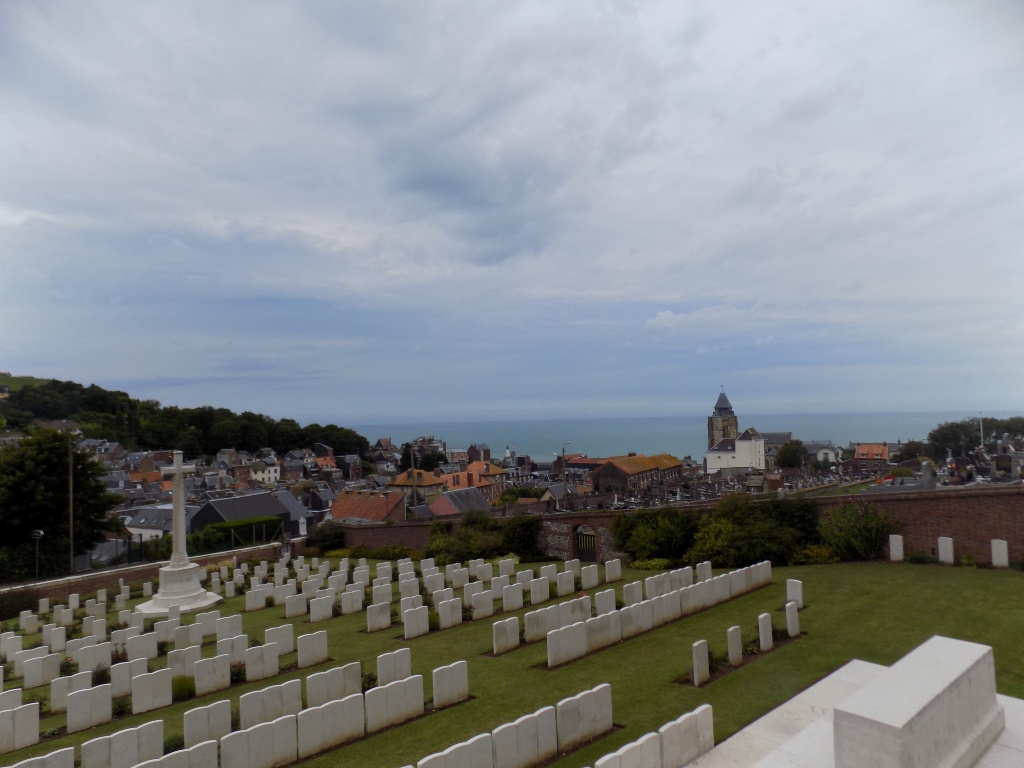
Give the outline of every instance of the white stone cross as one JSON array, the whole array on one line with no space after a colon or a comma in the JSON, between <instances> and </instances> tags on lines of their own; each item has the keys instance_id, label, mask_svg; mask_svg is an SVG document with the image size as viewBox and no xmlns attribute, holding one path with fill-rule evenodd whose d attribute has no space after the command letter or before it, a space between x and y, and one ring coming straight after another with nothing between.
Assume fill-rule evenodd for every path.
<instances>
[{"instance_id":1,"label":"white stone cross","mask_svg":"<svg viewBox=\"0 0 1024 768\"><path fill-rule=\"evenodd\" d=\"M187 565L189 561L186 550L184 490L183 476L185 472L194 473L196 468L194 464L183 465L183 455L181 451L173 451L173 467L162 467L162 473L164 477L173 476L172 500L173 504L172 525L172 538L173 550L169 564L172 568Z\"/></svg>"}]
</instances>

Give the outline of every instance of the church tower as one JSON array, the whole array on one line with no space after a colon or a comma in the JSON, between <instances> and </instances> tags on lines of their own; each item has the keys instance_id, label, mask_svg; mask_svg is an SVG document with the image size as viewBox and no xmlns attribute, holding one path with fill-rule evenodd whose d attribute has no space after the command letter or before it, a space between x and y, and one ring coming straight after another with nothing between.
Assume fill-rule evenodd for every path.
<instances>
[{"instance_id":1,"label":"church tower","mask_svg":"<svg viewBox=\"0 0 1024 768\"><path fill-rule=\"evenodd\" d=\"M719 396L712 415L708 419L708 447L709 451L718 441L725 439L735 439L739 437L738 420L728 399L723 390Z\"/></svg>"}]
</instances>

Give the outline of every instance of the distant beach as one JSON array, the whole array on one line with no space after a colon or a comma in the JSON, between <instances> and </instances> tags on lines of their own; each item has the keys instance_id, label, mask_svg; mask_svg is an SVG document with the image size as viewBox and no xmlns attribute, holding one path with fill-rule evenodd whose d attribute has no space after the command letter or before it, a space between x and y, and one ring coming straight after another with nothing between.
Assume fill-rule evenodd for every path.
<instances>
[{"instance_id":1,"label":"distant beach","mask_svg":"<svg viewBox=\"0 0 1024 768\"><path fill-rule=\"evenodd\" d=\"M449 449L464 448L473 443L489 445L493 457L500 458L507 448L520 455L528 454L536 461L550 461L567 441L566 452L598 457L623 454L633 451L644 454L669 453L681 458L687 455L699 460L706 450L707 415L697 416L635 417L580 419L482 421L373 424L346 424L373 442L380 437L390 437L396 446L422 435L431 435L446 442ZM941 423L979 417L977 413L934 412L900 413L745 414L737 412L740 430L753 427L762 432L792 432L794 438L805 441L830 441L842 448L852 442L888 442L926 440L929 432ZM1004 418L1014 415L1008 412L992 412L991 417Z\"/></svg>"}]
</instances>

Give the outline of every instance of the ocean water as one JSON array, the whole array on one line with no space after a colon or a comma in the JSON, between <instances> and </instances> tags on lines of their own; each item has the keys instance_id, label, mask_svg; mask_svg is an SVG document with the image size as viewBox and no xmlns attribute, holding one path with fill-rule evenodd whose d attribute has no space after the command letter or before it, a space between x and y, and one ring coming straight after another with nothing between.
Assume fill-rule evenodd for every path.
<instances>
[{"instance_id":1,"label":"ocean water","mask_svg":"<svg viewBox=\"0 0 1024 768\"><path fill-rule=\"evenodd\" d=\"M493 457L500 458L507 448L521 455L530 455L534 461L549 461L568 442L565 453L581 453L595 458L636 452L648 455L665 452L681 458L688 455L696 459L702 458L707 446L707 415L699 416L636 417L579 419L437 422L406 424L353 424L349 426L368 438L371 444L381 437L389 437L397 446L423 435L431 435L447 444L449 449L465 448L474 443L489 445ZM843 448L852 442L888 442L925 440L929 432L941 423L977 417L978 413L931 412L927 413L788 414L738 415L740 431L752 426L762 432L792 432L794 437L804 441L830 441ZM999 412L990 416L1004 418L1014 414Z\"/></svg>"}]
</instances>

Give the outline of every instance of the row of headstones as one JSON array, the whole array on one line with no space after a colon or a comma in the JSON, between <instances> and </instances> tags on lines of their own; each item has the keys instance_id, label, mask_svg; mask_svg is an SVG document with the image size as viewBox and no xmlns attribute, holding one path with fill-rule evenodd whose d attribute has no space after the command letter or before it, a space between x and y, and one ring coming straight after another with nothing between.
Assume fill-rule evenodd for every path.
<instances>
[{"instance_id":1,"label":"row of headstones","mask_svg":"<svg viewBox=\"0 0 1024 768\"><path fill-rule=\"evenodd\" d=\"M80 673L71 682L72 690L63 696L67 713L67 729L70 734L111 720L115 679L120 693L124 687L124 676L129 678L133 715L169 706L173 697L173 679L180 674L192 677L195 681L196 695L201 696L227 689L231 686L231 665L237 656L232 653L222 653L205 659L199 657L199 648L193 645L194 651L184 649L169 660L169 667L148 673L128 662L111 666L111 683L90 687L84 685L90 681L91 672ZM247 683L278 675L281 649L277 642L268 642L263 645L245 649L244 656ZM297 643L299 669L326 662L328 658L328 639L325 631L298 636ZM292 625L267 629L266 637L280 637L281 641L291 640ZM240 644L233 638L225 638L218 642L218 650L226 650L227 645L248 646L248 637L242 634ZM74 691L74 684L79 681L84 686Z\"/></svg>"},{"instance_id":2,"label":"row of headstones","mask_svg":"<svg viewBox=\"0 0 1024 768\"><path fill-rule=\"evenodd\" d=\"M449 587L431 593L431 601L439 615L439 628L443 630L462 623L464 599L471 600L473 621L494 615L494 605L500 585L503 613L521 609L524 604L524 584L529 583L531 587L531 604L543 603L550 599L549 572L535 580L531 568L515 574L520 581L514 584L507 583L508 575L504 573L491 581L490 589L484 590L482 586L470 591L477 582L470 582L464 589L463 598L454 598L454 589ZM429 612L419 595L402 598L400 613L406 640L429 633ZM368 632L381 631L391 626L390 593L388 602L370 605L367 610ZM556 578L567 582L568 589L558 588L559 596L574 593L575 564L580 561L567 561L567 570L560 573L555 570ZM598 584L598 571L595 565L581 568L579 572L587 574L586 586L590 588ZM540 569L558 568L552 564ZM620 574L620 569L612 568ZM619 561L612 561L618 566Z\"/></svg>"},{"instance_id":3,"label":"row of headstones","mask_svg":"<svg viewBox=\"0 0 1024 768\"><path fill-rule=\"evenodd\" d=\"M68 605L56 604L51 607L50 598L39 598L36 613L29 610L21 611L19 615L19 630L24 634L34 634L39 632L41 617L50 614L54 625L69 627L73 625L76 611L83 606L87 616L101 618L105 616L108 608L108 589L98 589L95 598L88 598L83 605L79 593L71 593L68 597ZM119 591L115 597L114 604L117 610L124 609L131 595L131 588L121 580ZM145 582L143 586L143 596L152 596L152 582Z\"/></svg>"},{"instance_id":4,"label":"row of headstones","mask_svg":"<svg viewBox=\"0 0 1024 768\"><path fill-rule=\"evenodd\" d=\"M419 760L415 768L530 768L544 763L587 742L612 730L613 726L611 691L609 684L601 684L592 689L562 700L554 707L549 706L498 727L489 733L484 733Z\"/></svg>"},{"instance_id":5,"label":"row of headstones","mask_svg":"<svg viewBox=\"0 0 1024 768\"><path fill-rule=\"evenodd\" d=\"M634 766L665 768L682 768L694 761L714 747L713 715L712 706L705 704L660 727L657 732L653 732L623 746L615 752L604 755L594 763L594 768L630 768Z\"/></svg>"},{"instance_id":6,"label":"row of headstones","mask_svg":"<svg viewBox=\"0 0 1024 768\"><path fill-rule=\"evenodd\" d=\"M709 648L706 640L700 640L693 643L691 649L693 669L692 681L697 688L710 678L710 669ZM736 667L742 664L743 648L741 630L739 626L733 626L728 629L726 634L728 659L731 666ZM770 613L763 613L758 616L759 649L762 653L772 650L774 646L774 640L772 620ZM785 604L787 634L791 639L800 636L799 611L797 603L790 601Z\"/></svg>"},{"instance_id":7,"label":"row of headstones","mask_svg":"<svg viewBox=\"0 0 1024 768\"><path fill-rule=\"evenodd\" d=\"M597 616L552 629L547 632L547 667L556 667L683 617L713 606L771 582L771 565L768 560L758 564L705 580L627 605L620 609L615 608L614 589L596 594ZM628 588L635 595L642 595L640 581L624 585L624 596ZM651 584L652 594L660 590L659 584ZM526 635L529 642L531 635L528 621ZM675 584L670 578L667 583Z\"/></svg>"},{"instance_id":8,"label":"row of headstones","mask_svg":"<svg viewBox=\"0 0 1024 768\"><path fill-rule=\"evenodd\" d=\"M994 568L1008 568L1010 564L1009 560L1008 541L994 538L991 542L991 563ZM938 537L937 542L938 560L944 564L954 564L954 540L950 537ZM904 544L903 537L898 534L890 534L889 539L890 561L902 561L904 557Z\"/></svg>"}]
</instances>

